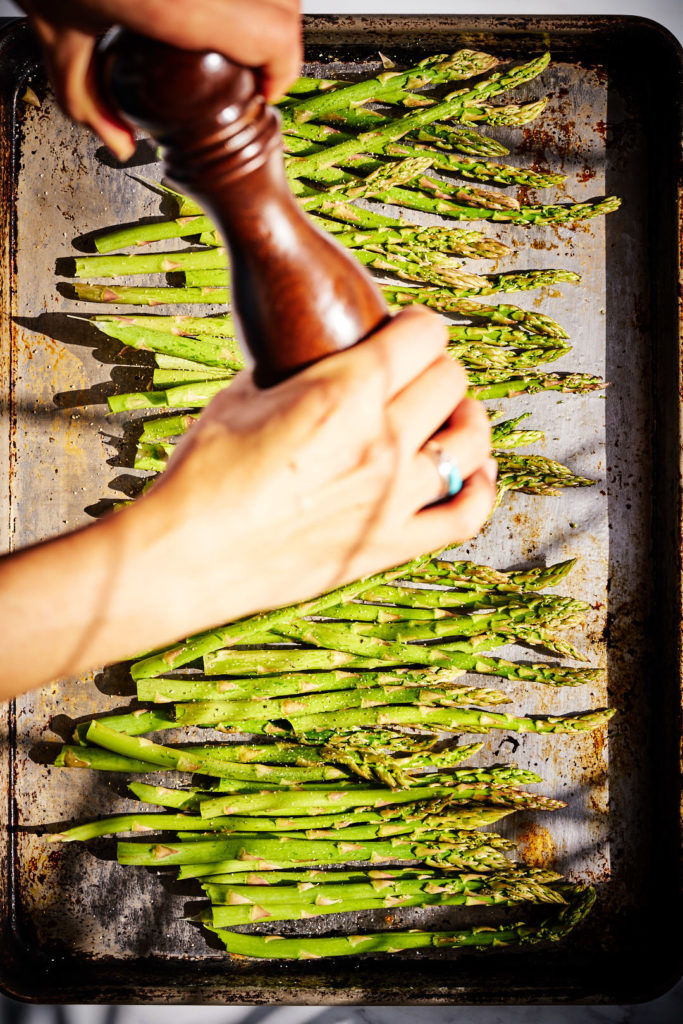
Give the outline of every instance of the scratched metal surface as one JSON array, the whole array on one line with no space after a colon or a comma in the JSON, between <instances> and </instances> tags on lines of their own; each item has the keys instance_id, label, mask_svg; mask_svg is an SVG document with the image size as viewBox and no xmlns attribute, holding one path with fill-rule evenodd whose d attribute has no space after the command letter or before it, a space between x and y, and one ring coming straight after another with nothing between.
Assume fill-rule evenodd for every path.
<instances>
[{"instance_id":1,"label":"scratched metal surface","mask_svg":"<svg viewBox=\"0 0 683 1024\"><path fill-rule=\"evenodd\" d=\"M546 311L569 329L574 350L552 368L596 373L610 380L609 392L577 397L552 393L498 403L506 415L532 410L527 426L547 430L542 452L597 480L593 488L564 491L558 499L509 494L496 518L463 553L502 568L580 557L580 564L560 590L594 605L585 635L577 638L593 664L607 667L607 685L560 690L504 681L520 711L552 714L610 704L620 709L608 735L515 737L500 733L486 740L480 763L511 759L541 772L544 792L567 801L567 808L552 815L513 815L501 829L517 840L531 863L554 866L573 880L598 883L599 906L585 927L556 950L541 954L494 954L483 967L480 957L444 964L444 957L423 955L418 976L393 962L366 961L363 965L260 967L229 962L184 915L196 911L196 891L159 874L117 866L110 841L93 848L48 845L41 833L45 825L82 820L136 806L125 798L123 782L103 774L55 769L47 763L76 720L124 704L132 689L121 669L58 683L19 700L8 730L15 771L3 751L3 770L10 786L14 868L9 893L14 944L54 972L62 965L62 987L49 998L129 1000L134 990L148 1000L305 1002L402 1001L516 1001L551 998L613 999L623 994L609 973L615 957L621 960L650 897L644 881L654 866L652 786L661 761L642 756L654 735L653 666L666 669L651 622L656 580L669 587L653 524L668 530L676 520L653 499L657 441L654 435L651 215L645 135L619 74L608 74L596 43L584 53L585 40L557 28L552 67L517 93L521 101L549 93L550 104L539 120L523 131L496 129L491 133L511 145L511 161L567 173L566 194L527 192L529 202L577 200L615 192L625 197L623 212L573 227L484 227L520 250L511 260L467 264L474 271L562 267L581 273L581 285L508 296L517 305ZM116 223L159 216L159 199L122 169L111 166L96 141L64 119L43 87L41 109L19 104L21 130L16 178L16 290L11 300L14 323L3 320L2 370L12 391L1 434L9 456L3 501L3 540L14 549L86 523L107 501L125 495L135 474L125 468L126 444L122 426L106 417L106 394L131 389L149 373L134 354L124 366L116 343L98 342L86 324L66 316L103 310L67 299L59 288L84 235ZM482 41L502 55L537 52L539 39L512 39L503 20L479 19L485 37L458 34L459 20L374 19L372 31L358 19L311 22L310 73L353 75L373 71L377 47L400 60ZM427 920L451 924L463 915L434 909ZM427 919L418 912L400 912L407 927ZM159 179L161 167L150 161L138 173ZM373 919L355 914L352 929ZM530 658L529 651L510 649L515 658ZM434 220L408 211L411 220ZM671 683L655 678L668 695Z\"/></svg>"}]
</instances>

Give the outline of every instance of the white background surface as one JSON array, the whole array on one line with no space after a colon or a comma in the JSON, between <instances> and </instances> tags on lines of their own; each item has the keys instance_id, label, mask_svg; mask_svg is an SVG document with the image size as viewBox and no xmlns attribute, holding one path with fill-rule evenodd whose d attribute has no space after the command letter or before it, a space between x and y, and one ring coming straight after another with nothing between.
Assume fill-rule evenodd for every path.
<instances>
[{"instance_id":1,"label":"white background surface","mask_svg":"<svg viewBox=\"0 0 683 1024\"><path fill-rule=\"evenodd\" d=\"M125 1007L115 1008L97 1007L30 1007L0 1000L0 1024L400 1024L567 1024L683 1024L683 984L679 984L671 993L656 1002L633 1007L501 1007L405 1008L383 1007L324 1008L308 1007L257 1008ZM555 0L472 0L462 3L455 0L336 0L304 0L303 7L305 13L424 14L614 14L647 17L660 22L683 42L683 0L654 0L650 4L633 0L592 3ZM14 3L0 0L0 18L21 13ZM672 926L680 928L680 922L672 922ZM57 7L61 0L52 0Z\"/></svg>"}]
</instances>

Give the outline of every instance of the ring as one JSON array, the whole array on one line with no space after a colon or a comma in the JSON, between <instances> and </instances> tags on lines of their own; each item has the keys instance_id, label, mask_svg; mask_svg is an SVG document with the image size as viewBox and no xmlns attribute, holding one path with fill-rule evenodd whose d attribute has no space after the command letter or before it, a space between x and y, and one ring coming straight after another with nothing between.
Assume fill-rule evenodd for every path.
<instances>
[{"instance_id":1,"label":"ring","mask_svg":"<svg viewBox=\"0 0 683 1024\"><path fill-rule=\"evenodd\" d=\"M450 455L437 443L429 440L422 448L422 452L430 458L438 472L442 485L442 491L437 500L453 497L459 493L463 486L463 479L457 461Z\"/></svg>"}]
</instances>

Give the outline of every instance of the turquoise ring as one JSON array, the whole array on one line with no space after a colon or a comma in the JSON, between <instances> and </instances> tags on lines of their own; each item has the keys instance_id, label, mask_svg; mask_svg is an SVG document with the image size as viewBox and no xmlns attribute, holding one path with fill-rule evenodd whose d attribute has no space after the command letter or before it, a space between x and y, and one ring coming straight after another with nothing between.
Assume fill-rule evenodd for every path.
<instances>
[{"instance_id":1,"label":"turquoise ring","mask_svg":"<svg viewBox=\"0 0 683 1024\"><path fill-rule=\"evenodd\" d=\"M463 479L457 461L437 443L429 440L422 449L423 453L428 456L435 466L441 482L441 491L436 500L442 500L453 497L459 493L463 486Z\"/></svg>"}]
</instances>

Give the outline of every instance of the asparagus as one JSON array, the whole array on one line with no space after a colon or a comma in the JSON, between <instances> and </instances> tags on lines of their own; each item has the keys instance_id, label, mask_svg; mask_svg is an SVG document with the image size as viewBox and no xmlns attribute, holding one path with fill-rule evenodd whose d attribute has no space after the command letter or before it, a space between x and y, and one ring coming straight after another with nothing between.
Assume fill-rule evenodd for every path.
<instances>
[{"instance_id":1,"label":"asparagus","mask_svg":"<svg viewBox=\"0 0 683 1024\"><path fill-rule=\"evenodd\" d=\"M455 676L450 670L414 671L399 669L394 671L357 673L332 670L314 673L292 673L258 679L223 679L217 680L188 677L164 677L142 678L137 681L137 695L140 700L160 702L189 700L222 699L244 700L257 696L262 699L314 693L322 691L333 691L395 684L429 686L448 682Z\"/></svg>"},{"instance_id":2,"label":"asparagus","mask_svg":"<svg viewBox=\"0 0 683 1024\"><path fill-rule=\"evenodd\" d=\"M117 228L99 235L95 239L95 246L100 254L110 253L133 246L139 246L162 240L181 237L185 238L200 234L205 231L215 230L212 221L204 215L197 216L181 216L174 220L137 224L129 228Z\"/></svg>"},{"instance_id":3,"label":"asparagus","mask_svg":"<svg viewBox=\"0 0 683 1024\"><path fill-rule=\"evenodd\" d=\"M491 869L504 868L510 861L494 846L479 842L473 847L460 841L447 844L432 841L412 842L401 839L390 841L357 842L313 840L296 840L291 838L239 835L234 837L167 843L143 843L122 841L117 844L117 859L120 864L157 867L215 863L225 860L269 860L273 858L282 863L310 866L326 863L340 863L369 861L373 863L407 860L426 860L442 861L446 864L467 862L488 865ZM464 833L468 837L474 835L481 837L483 833Z\"/></svg>"},{"instance_id":4,"label":"asparagus","mask_svg":"<svg viewBox=\"0 0 683 1024\"><path fill-rule=\"evenodd\" d=\"M568 374L554 373L543 374L526 372L512 375L506 379L499 380L494 383L481 383L470 387L468 394L481 400L492 400L526 394L533 394L543 391L557 391L565 393L583 394L602 389L607 386L605 381L589 374L575 373Z\"/></svg>"},{"instance_id":5,"label":"asparagus","mask_svg":"<svg viewBox=\"0 0 683 1024\"><path fill-rule=\"evenodd\" d=\"M225 379L233 374L232 370L204 366L198 370L186 369L157 369L153 370L152 383L155 388L164 389L180 385L202 383L208 380Z\"/></svg>"},{"instance_id":6,"label":"asparagus","mask_svg":"<svg viewBox=\"0 0 683 1024\"><path fill-rule=\"evenodd\" d=\"M502 490L512 487L517 490L529 491L533 493L557 494L556 486L591 486L595 481L574 474L566 467L554 460L539 456L523 456L499 452L497 458L499 468L498 487Z\"/></svg>"},{"instance_id":7,"label":"asparagus","mask_svg":"<svg viewBox=\"0 0 683 1024\"><path fill-rule=\"evenodd\" d=\"M240 871L213 876L204 876L202 884L222 884L259 886L263 888L278 885L283 882L307 883L311 882L316 883L323 882L334 883L349 882L356 883L371 882L377 880L420 880L425 881L452 878L457 879L457 875L444 874L438 870L420 867L408 868L398 868L366 869L358 867L349 869L333 869L287 870L281 871L271 870L260 874L256 872Z\"/></svg>"},{"instance_id":8,"label":"asparagus","mask_svg":"<svg viewBox=\"0 0 683 1024\"><path fill-rule=\"evenodd\" d=\"M566 599L555 595L542 595L532 590L518 593L511 593L504 589L498 591L492 588L455 587L450 589L427 589L406 585L406 581L421 574L422 565L415 570L411 570L399 577L392 583L378 583L369 587L359 600L392 606L389 610L398 614L405 608L420 607L418 608L459 609L466 605L469 610L512 606L539 607L549 608L554 605L559 609L564 608ZM424 561L428 571L432 561Z\"/></svg>"},{"instance_id":9,"label":"asparagus","mask_svg":"<svg viewBox=\"0 0 683 1024\"><path fill-rule=\"evenodd\" d=\"M356 137L329 147L306 158L289 158L287 172L290 177L310 177L318 167L331 166L360 152L378 152L389 142L395 141L407 134L435 121L450 117L457 117L468 104L482 101L530 80L541 72L550 61L547 53L525 64L503 73L494 73L487 79L483 80L471 89L462 91L439 103L383 125L374 131L361 133Z\"/></svg>"},{"instance_id":10,"label":"asparagus","mask_svg":"<svg viewBox=\"0 0 683 1024\"><path fill-rule=\"evenodd\" d=\"M508 148L497 140L482 134L461 124L449 125L432 123L409 133L405 138L412 142L427 141L452 151L460 152L472 156L503 156L509 153ZM335 144L353 137L354 119L347 114L334 118L334 124L301 124L289 129L283 137L283 144L286 152L300 151L301 148L308 149L311 143ZM372 118L373 124L368 127L377 127L387 119L381 116ZM343 132L344 127L350 128L351 132Z\"/></svg>"},{"instance_id":11,"label":"asparagus","mask_svg":"<svg viewBox=\"0 0 683 1024\"><path fill-rule=\"evenodd\" d=\"M453 850L452 846L448 850L438 851L436 847L431 853L425 853L424 863L429 867L435 867L443 871L464 872L489 870L493 872L514 869L514 865L496 849L484 846L475 849ZM260 872L271 870L279 871L293 867L293 863L285 859L276 861L259 858L250 859L248 854L246 859L237 859L187 864L179 866L177 879L204 878L218 874L231 873L251 868ZM324 864L333 866L348 862L349 858L341 854L338 859L325 859ZM386 863L390 858L384 858L376 852L376 863ZM423 845L425 851L430 848Z\"/></svg>"},{"instance_id":12,"label":"asparagus","mask_svg":"<svg viewBox=\"0 0 683 1024\"><path fill-rule=\"evenodd\" d=\"M513 905L518 902L541 903L565 903L564 899L557 893L547 887L510 881L505 887L483 888L473 894L463 893L459 894L441 893L430 895L424 893L412 896L375 896L358 899L340 898L329 903L322 901L318 904L300 901L268 907L253 903L236 906L213 905L207 916L214 929L224 929L243 924L312 919L332 913L347 913L363 910L377 910L403 907L495 905Z\"/></svg>"},{"instance_id":13,"label":"asparagus","mask_svg":"<svg viewBox=\"0 0 683 1024\"><path fill-rule=\"evenodd\" d=\"M408 145L402 142L388 145L383 152L389 156L403 157L416 156L427 151L432 157L433 167L457 173L463 177L486 182L493 182L503 185L515 184L533 188L543 188L563 185L567 175L559 174L543 173L504 164L483 161L470 157L456 156L438 149L426 149L424 144Z\"/></svg>"},{"instance_id":14,"label":"asparagus","mask_svg":"<svg viewBox=\"0 0 683 1024\"><path fill-rule=\"evenodd\" d=\"M155 306L159 305L186 304L202 304L225 305L230 301L230 290L225 287L205 287L187 288L132 286L118 286L114 288L107 285L95 285L76 283L73 287L76 298L86 301L93 302Z\"/></svg>"},{"instance_id":15,"label":"asparagus","mask_svg":"<svg viewBox=\"0 0 683 1024\"><path fill-rule=\"evenodd\" d=\"M122 342L132 348L160 353L191 360L210 367L237 369L244 367L244 359L236 341L230 338L201 336L197 337L180 336L174 333L148 329L114 321L98 321L94 324L101 332Z\"/></svg>"},{"instance_id":16,"label":"asparagus","mask_svg":"<svg viewBox=\"0 0 683 1024\"><path fill-rule=\"evenodd\" d=\"M206 757L201 750L189 751L154 743L146 738L130 735L114 729L98 720L93 720L87 728L86 737L88 742L119 754L169 769L229 777L233 774L230 764L221 765L217 760Z\"/></svg>"},{"instance_id":17,"label":"asparagus","mask_svg":"<svg viewBox=\"0 0 683 1024\"><path fill-rule=\"evenodd\" d=\"M342 586L310 600L287 606L239 620L224 627L199 634L185 642L149 656L133 664L131 668L133 680L160 675L208 655L231 643L249 643L249 638L297 615L319 615L325 608L360 596L363 592L382 581L391 581L421 565L426 558L420 557L393 569Z\"/></svg>"},{"instance_id":18,"label":"asparagus","mask_svg":"<svg viewBox=\"0 0 683 1024\"><path fill-rule=\"evenodd\" d=\"M544 373L509 370L503 371L489 371L485 373L471 373L472 381L467 393L482 400L506 397L527 393L531 394L546 390L552 390L570 393L585 393L602 389L606 386L603 379L587 374ZM140 409L157 409L170 408L197 409L205 407L218 392L229 386L231 378L184 384L154 392L135 392L109 396L108 403L110 411L115 413ZM444 303L435 293L434 297L427 295L424 303L440 308ZM468 300L454 300L457 305Z\"/></svg>"},{"instance_id":19,"label":"asparagus","mask_svg":"<svg viewBox=\"0 0 683 1024\"><path fill-rule=\"evenodd\" d=\"M276 631L289 638L294 638L317 647L325 648L335 654L341 652L368 660L368 668L375 667L375 661L397 664L424 664L449 666L479 673L500 675L509 678L545 683L551 685L581 685L602 677L601 669L569 669L546 663L523 665L497 658L488 658L478 654L463 653L457 644L443 643L437 647L423 647L416 644L390 640L355 633L349 627L335 624L306 622L300 624L290 623L276 626Z\"/></svg>"},{"instance_id":20,"label":"asparagus","mask_svg":"<svg viewBox=\"0 0 683 1024\"><path fill-rule=\"evenodd\" d=\"M498 59L488 54L464 49L450 55L439 55L422 60L414 67L403 72L387 71L371 79L367 79L330 91L319 92L314 96L309 96L290 107L283 114L282 123L283 129L314 119L319 119L333 111L345 108L353 108L368 101L392 100L398 90L408 89L412 91L429 84L436 85L458 79L465 79L489 71L498 63Z\"/></svg>"},{"instance_id":21,"label":"asparagus","mask_svg":"<svg viewBox=\"0 0 683 1024\"><path fill-rule=\"evenodd\" d=\"M485 237L481 232L432 226L413 226L381 227L363 230L336 230L331 226L342 227L337 222L327 221L323 226L334 233L339 241L347 247L355 249L372 247L377 245L398 244L402 246L404 251L411 251L413 245L436 250L439 254L447 252L462 256L471 256L479 258L497 258L510 253L510 248L497 240ZM322 218L314 218L319 224Z\"/></svg>"},{"instance_id":22,"label":"asparagus","mask_svg":"<svg viewBox=\"0 0 683 1024\"><path fill-rule=\"evenodd\" d=\"M521 105L511 104L500 106L495 106L487 104L469 104L463 112L461 119L464 123L479 122L494 126L521 127L536 119L544 111L548 101L547 96L535 101Z\"/></svg>"},{"instance_id":23,"label":"asparagus","mask_svg":"<svg viewBox=\"0 0 683 1024\"><path fill-rule=\"evenodd\" d=\"M559 324L548 316L505 304L491 306L474 302L470 299L455 296L447 289L413 288L409 289L387 286L382 289L386 299L393 306L400 307L417 302L430 306L442 312L453 313L471 317L484 317L493 323L516 327L521 327L529 332L566 340L568 334Z\"/></svg>"},{"instance_id":24,"label":"asparagus","mask_svg":"<svg viewBox=\"0 0 683 1024\"><path fill-rule=\"evenodd\" d=\"M546 886L562 877L553 872L537 871L532 870L527 873L495 875L483 873L464 876L444 876L435 879L433 875L422 878L367 878L363 881L334 880L326 874L317 881L300 880L303 884L272 884L264 878L265 884L203 882L202 887L213 904L226 906L253 903L266 907L276 907L280 904L297 903L322 906L327 899L336 902L367 898L412 896L424 893L428 895L472 893L500 886L502 890L527 883L533 886ZM547 901L563 903L564 899L557 890L552 890Z\"/></svg>"},{"instance_id":25,"label":"asparagus","mask_svg":"<svg viewBox=\"0 0 683 1024\"><path fill-rule=\"evenodd\" d=\"M297 717L296 722L296 732L298 736L306 734L312 738L319 738L335 732L378 727L384 728L403 727L437 730L453 733L476 733L499 729L518 732L565 733L592 731L603 726L614 714L614 709L601 709L562 716L532 717L521 717L466 708L411 707L399 706L363 709L352 712L339 712Z\"/></svg>"},{"instance_id":26,"label":"asparagus","mask_svg":"<svg viewBox=\"0 0 683 1024\"><path fill-rule=\"evenodd\" d=\"M226 338L235 336L235 326L232 317L227 315L196 317L185 315L166 316L158 315L141 315L102 314L91 317L91 321L97 326L108 322L124 326L141 328L145 331L159 331L180 337L217 336L220 344L225 343Z\"/></svg>"},{"instance_id":27,"label":"asparagus","mask_svg":"<svg viewBox=\"0 0 683 1024\"><path fill-rule=\"evenodd\" d=\"M225 248L220 247L206 250L183 252L167 252L139 255L102 255L86 257L76 257L75 262L75 276L80 278L91 277L103 278L142 274L167 273L190 269L224 269L228 267L228 260Z\"/></svg>"},{"instance_id":28,"label":"asparagus","mask_svg":"<svg viewBox=\"0 0 683 1024\"><path fill-rule=\"evenodd\" d=\"M525 225L569 224L614 212L621 206L621 199L615 195L583 202L572 202L564 204L528 205L515 209L498 207L490 208L459 203L447 198L432 197L417 191L394 186L373 194L373 198L377 201L461 220L484 220ZM301 200L305 209L318 209L318 196L309 196Z\"/></svg>"},{"instance_id":29,"label":"asparagus","mask_svg":"<svg viewBox=\"0 0 683 1024\"><path fill-rule=\"evenodd\" d=\"M546 627L563 628L580 624L587 608L584 603L566 599L566 607L561 611L553 601L547 608L542 605L527 607L521 606L483 614L479 613L436 620L431 622L411 621L385 624L365 623L347 625L348 630L385 640L413 641L434 639L447 636L469 636L492 630L507 630L514 634L524 623L538 624L545 623ZM283 627L283 636L287 631L287 627Z\"/></svg>"},{"instance_id":30,"label":"asparagus","mask_svg":"<svg viewBox=\"0 0 683 1024\"><path fill-rule=\"evenodd\" d=\"M155 443L166 438L184 434L198 419L197 415L183 414L164 417L145 419L142 424L142 431L140 437L141 442Z\"/></svg>"},{"instance_id":31,"label":"asparagus","mask_svg":"<svg viewBox=\"0 0 683 1024\"><path fill-rule=\"evenodd\" d=\"M582 922L590 911L595 900L595 889L575 886L567 894L568 906L537 924L521 922L496 926L476 926L455 931L392 931L335 937L318 935L308 938L287 938L271 934L262 935L236 932L228 930L214 930L229 953L236 956L301 960L344 955L356 956L372 953L390 953L430 947L439 949L459 947L498 948L508 945L525 945L541 941L557 941Z\"/></svg>"},{"instance_id":32,"label":"asparagus","mask_svg":"<svg viewBox=\"0 0 683 1024\"><path fill-rule=\"evenodd\" d=\"M282 718L296 720L297 715L394 704L422 704L465 705L473 703L493 706L510 701L506 694L493 690L481 690L471 687L455 687L445 690L441 689L397 686L338 691L324 694L309 694L296 698L273 698L262 701L195 701L175 705L175 719L179 726L201 726L218 725L225 722L236 723L246 719L250 721L270 721Z\"/></svg>"},{"instance_id":33,"label":"asparagus","mask_svg":"<svg viewBox=\"0 0 683 1024\"><path fill-rule=\"evenodd\" d=\"M110 412L115 413L139 409L168 408L199 408L207 405L215 395L226 388L231 382L231 377L190 384L179 385L169 389L150 392L136 392L108 396L108 404Z\"/></svg>"},{"instance_id":34,"label":"asparagus","mask_svg":"<svg viewBox=\"0 0 683 1024\"><path fill-rule=\"evenodd\" d=\"M63 745L54 762L55 766L74 768L87 768L108 771L145 772L156 769L147 762L135 759L96 747L88 748L76 745Z\"/></svg>"}]
</instances>

